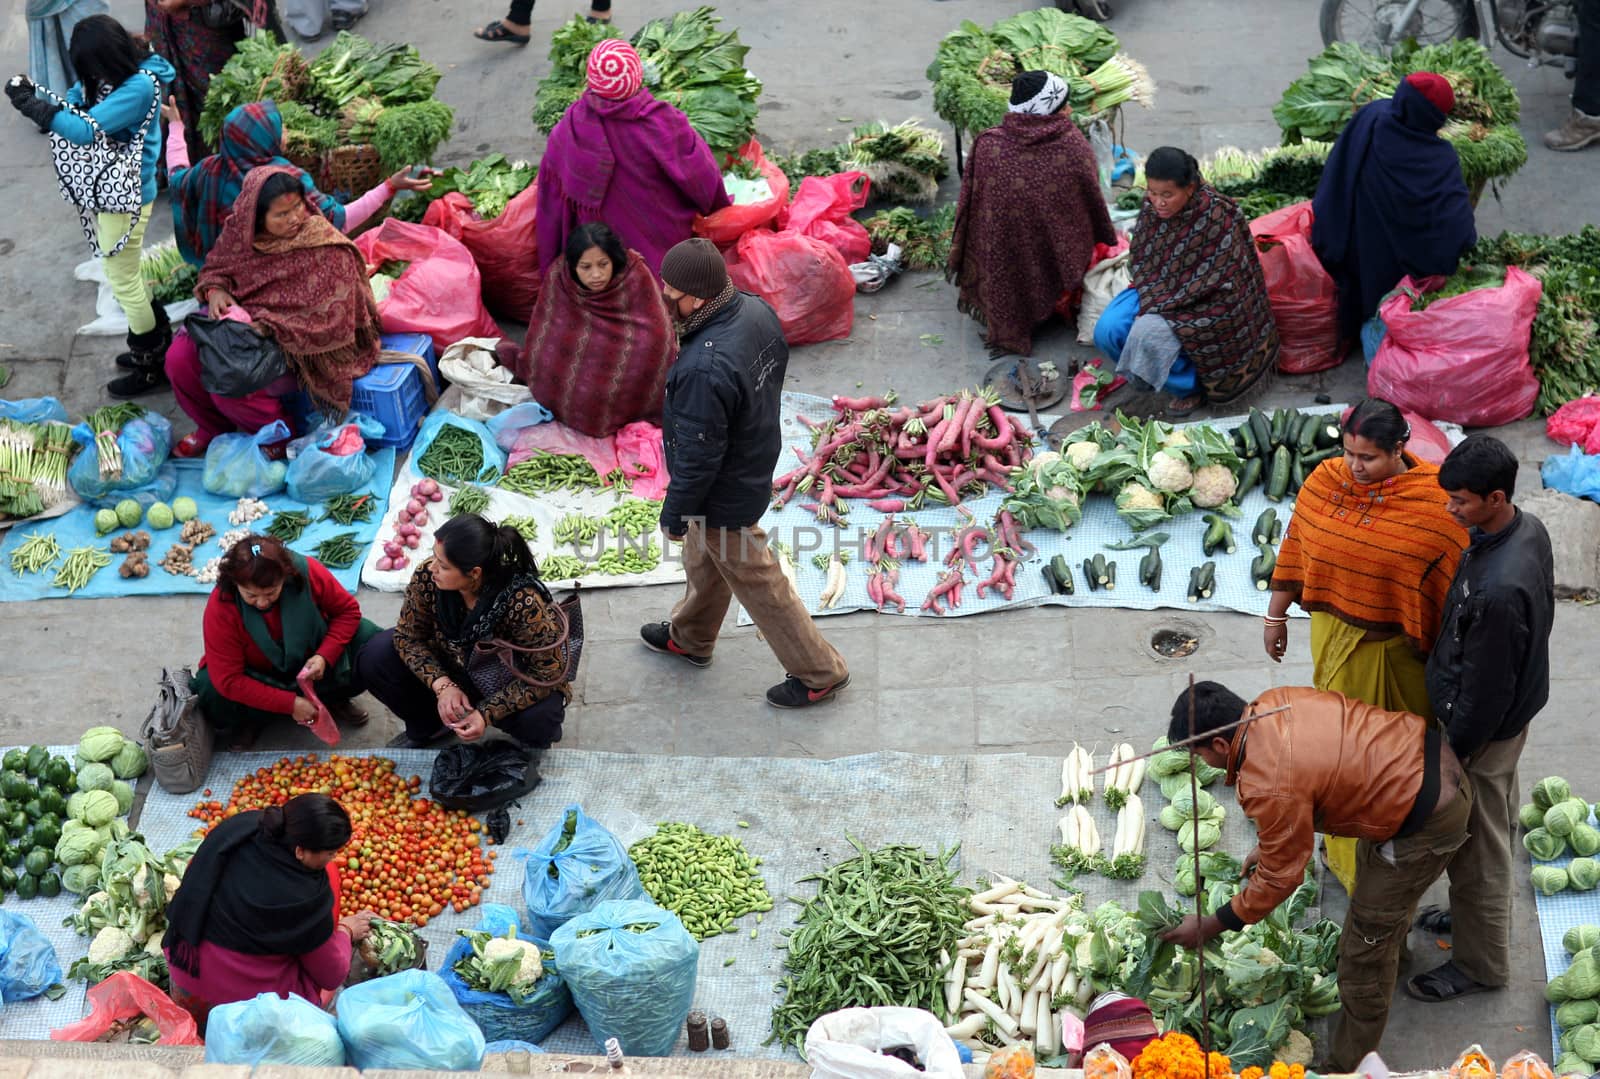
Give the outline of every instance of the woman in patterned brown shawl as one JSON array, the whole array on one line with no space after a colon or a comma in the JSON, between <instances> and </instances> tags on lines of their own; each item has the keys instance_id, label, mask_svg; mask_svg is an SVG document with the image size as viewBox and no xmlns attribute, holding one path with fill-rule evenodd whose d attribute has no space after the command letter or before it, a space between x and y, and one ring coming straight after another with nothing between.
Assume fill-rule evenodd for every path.
<instances>
[{"instance_id":1,"label":"woman in patterned brown shawl","mask_svg":"<svg viewBox=\"0 0 1600 1079\"><path fill-rule=\"evenodd\" d=\"M978 135L974 141L962 185L946 277L959 287L959 309L986 324L989 348L1030 356L1034 328L1053 313L1058 300L1080 287L1096 243L1115 244L1116 238L1099 185L1094 153L1066 109L1068 87L1057 75L1031 70L1014 79L1009 111L1000 125Z\"/></svg>"}]
</instances>

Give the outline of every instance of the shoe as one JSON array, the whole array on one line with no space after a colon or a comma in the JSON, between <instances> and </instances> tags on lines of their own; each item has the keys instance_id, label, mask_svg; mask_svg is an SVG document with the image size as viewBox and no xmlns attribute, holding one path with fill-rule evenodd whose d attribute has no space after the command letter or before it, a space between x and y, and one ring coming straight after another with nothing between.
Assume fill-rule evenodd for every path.
<instances>
[{"instance_id":1,"label":"shoe","mask_svg":"<svg viewBox=\"0 0 1600 1079\"><path fill-rule=\"evenodd\" d=\"M331 20L332 28L336 31L349 31L367 12L365 5L360 13L352 13L344 11L336 11L332 13Z\"/></svg>"},{"instance_id":2,"label":"shoe","mask_svg":"<svg viewBox=\"0 0 1600 1079\"><path fill-rule=\"evenodd\" d=\"M684 651L672 640L670 632L670 622L663 621L658 623L650 623L641 627L640 635L646 647L656 652L681 657L694 666L701 668L708 667L712 662L711 657L695 655Z\"/></svg>"},{"instance_id":3,"label":"shoe","mask_svg":"<svg viewBox=\"0 0 1600 1079\"><path fill-rule=\"evenodd\" d=\"M110 396L121 399L127 399L166 389L170 383L164 371L160 366L137 366L127 374L112 380L107 384L106 390Z\"/></svg>"},{"instance_id":4,"label":"shoe","mask_svg":"<svg viewBox=\"0 0 1600 1079\"><path fill-rule=\"evenodd\" d=\"M404 731L390 739L386 744L386 748L395 749L428 749L451 737L451 731L442 727L437 733L424 739L416 739Z\"/></svg>"},{"instance_id":5,"label":"shoe","mask_svg":"<svg viewBox=\"0 0 1600 1079\"><path fill-rule=\"evenodd\" d=\"M532 40L530 35L517 33L509 29L498 19L473 32L474 36L480 40L490 42L501 42L519 46L526 46Z\"/></svg>"},{"instance_id":6,"label":"shoe","mask_svg":"<svg viewBox=\"0 0 1600 1079\"><path fill-rule=\"evenodd\" d=\"M229 752L247 752L254 748L260 733L259 728L253 724L237 729L232 732L229 742Z\"/></svg>"},{"instance_id":7,"label":"shoe","mask_svg":"<svg viewBox=\"0 0 1600 1079\"><path fill-rule=\"evenodd\" d=\"M359 728L367 725L370 718L367 712L352 699L328 703L328 707L337 724L351 728Z\"/></svg>"},{"instance_id":8,"label":"shoe","mask_svg":"<svg viewBox=\"0 0 1600 1079\"><path fill-rule=\"evenodd\" d=\"M1600 117L1587 114L1574 107L1563 126L1544 135L1542 140L1549 150L1564 152L1578 151L1600 142Z\"/></svg>"},{"instance_id":9,"label":"shoe","mask_svg":"<svg viewBox=\"0 0 1600 1079\"><path fill-rule=\"evenodd\" d=\"M203 456L206 452L210 440L202 437L197 430L187 435L171 448L171 456L180 459L191 459Z\"/></svg>"},{"instance_id":10,"label":"shoe","mask_svg":"<svg viewBox=\"0 0 1600 1079\"><path fill-rule=\"evenodd\" d=\"M159 344L164 338L166 345L160 345L163 362L165 353L171 342L171 324L164 305L152 299L151 308L158 324L151 335L138 335L142 338L154 336L153 344ZM114 362L117 367L124 370L131 370L139 366L141 362L136 354L134 342L130 339L130 349L118 355Z\"/></svg>"},{"instance_id":11,"label":"shoe","mask_svg":"<svg viewBox=\"0 0 1600 1079\"><path fill-rule=\"evenodd\" d=\"M783 683L769 689L766 693L767 702L777 708L792 709L801 708L820 703L830 699L849 685L851 679L847 674L842 680L828 687L818 690L811 689L794 676L788 676Z\"/></svg>"}]
</instances>

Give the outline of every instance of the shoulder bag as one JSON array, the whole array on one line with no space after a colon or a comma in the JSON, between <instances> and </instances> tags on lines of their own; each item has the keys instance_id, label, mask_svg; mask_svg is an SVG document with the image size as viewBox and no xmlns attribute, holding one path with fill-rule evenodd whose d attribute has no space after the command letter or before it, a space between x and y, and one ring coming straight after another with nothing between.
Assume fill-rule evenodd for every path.
<instances>
[{"instance_id":1,"label":"shoulder bag","mask_svg":"<svg viewBox=\"0 0 1600 1079\"><path fill-rule=\"evenodd\" d=\"M76 144L53 132L49 135L53 163L62 197L78 210L82 230L98 258L116 256L128 243L142 208L142 174L144 147L149 129L159 113L162 85L154 75L144 72L156 89L148 113L130 142L121 142L110 137L87 110L74 105L41 86L38 91L91 126L95 136L89 144ZM109 251L101 249L96 218L97 213L124 213L130 217L126 231Z\"/></svg>"},{"instance_id":2,"label":"shoulder bag","mask_svg":"<svg viewBox=\"0 0 1600 1079\"><path fill-rule=\"evenodd\" d=\"M579 593L576 589L560 601L548 597L560 628L556 642L548 645L532 647L521 646L500 638L492 638L477 642L469 659L468 674L476 688L486 696L496 693L515 679L540 689L551 689L576 678L583 645L583 618ZM541 680L520 669L516 661L518 656L542 657L557 653L563 660L562 673L552 681Z\"/></svg>"},{"instance_id":3,"label":"shoulder bag","mask_svg":"<svg viewBox=\"0 0 1600 1079\"><path fill-rule=\"evenodd\" d=\"M190 687L192 675L187 667L177 671L165 667L158 682L158 699L144 723L142 734L148 748L152 770L157 782L170 794L186 794L202 786L210 767L214 749L213 731Z\"/></svg>"}]
</instances>

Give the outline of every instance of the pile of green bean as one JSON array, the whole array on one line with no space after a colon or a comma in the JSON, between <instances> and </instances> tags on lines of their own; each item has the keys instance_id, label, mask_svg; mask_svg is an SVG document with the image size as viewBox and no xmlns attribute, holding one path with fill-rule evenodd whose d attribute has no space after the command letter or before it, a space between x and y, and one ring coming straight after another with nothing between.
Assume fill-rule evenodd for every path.
<instances>
[{"instance_id":1,"label":"pile of green bean","mask_svg":"<svg viewBox=\"0 0 1600 1079\"><path fill-rule=\"evenodd\" d=\"M416 459L416 466L423 475L439 482L453 485L481 479L485 468L483 445L479 436L468 430L446 423L440 429L426 451Z\"/></svg>"},{"instance_id":2,"label":"pile of green bean","mask_svg":"<svg viewBox=\"0 0 1600 1079\"><path fill-rule=\"evenodd\" d=\"M499 487L529 496L556 490L598 489L603 486L601 478L589 461L580 454L555 454L540 451L510 469L499 479Z\"/></svg>"},{"instance_id":3,"label":"pile of green bean","mask_svg":"<svg viewBox=\"0 0 1600 1079\"><path fill-rule=\"evenodd\" d=\"M481 514L490 505L490 496L483 488L470 484L460 487L451 497L449 503L449 515L452 517L463 514Z\"/></svg>"},{"instance_id":4,"label":"pile of green bean","mask_svg":"<svg viewBox=\"0 0 1600 1079\"><path fill-rule=\"evenodd\" d=\"M370 521L374 511L374 498L370 493L361 495L349 494L340 495L330 499L325 504L322 520L333 520L338 524L347 526L355 523Z\"/></svg>"},{"instance_id":5,"label":"pile of green bean","mask_svg":"<svg viewBox=\"0 0 1600 1079\"><path fill-rule=\"evenodd\" d=\"M19 577L26 572L41 572L50 566L60 556L61 550L53 532L38 532L29 536L13 550L11 557L11 568L13 573Z\"/></svg>"},{"instance_id":6,"label":"pile of green bean","mask_svg":"<svg viewBox=\"0 0 1600 1079\"><path fill-rule=\"evenodd\" d=\"M750 913L770 912L774 903L758 870L762 860L751 856L737 837L708 834L692 824L658 821L657 832L628 848L645 890L658 905L677 914L685 927L697 940L734 931L733 921Z\"/></svg>"},{"instance_id":7,"label":"pile of green bean","mask_svg":"<svg viewBox=\"0 0 1600 1079\"><path fill-rule=\"evenodd\" d=\"M807 1030L818 1016L846 1007L885 1006L918 1007L943 1016L945 965L940 953L954 954L968 916L969 890L955 884L959 872L951 866L956 848L933 857L916 846L893 845L870 851L856 839L847 837L859 855L804 880L818 881L817 895L804 903L796 928L786 931L785 975L779 986L786 996L773 1012L771 1033L766 1042L802 1049Z\"/></svg>"},{"instance_id":8,"label":"pile of green bean","mask_svg":"<svg viewBox=\"0 0 1600 1079\"><path fill-rule=\"evenodd\" d=\"M331 569L344 569L353 565L360 553L360 549L356 542L357 532L348 532L339 534L323 541L316 548L315 555L319 562Z\"/></svg>"},{"instance_id":9,"label":"pile of green bean","mask_svg":"<svg viewBox=\"0 0 1600 1079\"><path fill-rule=\"evenodd\" d=\"M312 522L308 513L300 511L278 511L265 529L265 533L286 543L290 543L296 540Z\"/></svg>"},{"instance_id":10,"label":"pile of green bean","mask_svg":"<svg viewBox=\"0 0 1600 1079\"><path fill-rule=\"evenodd\" d=\"M57 572L53 582L54 586L66 588L69 594L83 588L99 570L110 564L112 558L109 550L90 545L74 548L68 552Z\"/></svg>"}]
</instances>

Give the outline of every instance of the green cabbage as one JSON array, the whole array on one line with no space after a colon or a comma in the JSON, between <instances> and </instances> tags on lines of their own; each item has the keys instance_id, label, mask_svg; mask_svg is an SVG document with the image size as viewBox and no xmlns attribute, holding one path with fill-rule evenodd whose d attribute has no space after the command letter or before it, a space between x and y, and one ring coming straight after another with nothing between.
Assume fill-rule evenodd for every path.
<instances>
[{"instance_id":1,"label":"green cabbage","mask_svg":"<svg viewBox=\"0 0 1600 1079\"><path fill-rule=\"evenodd\" d=\"M127 780L136 779L144 773L148 766L148 758L144 749L136 742L125 739L120 749L109 761L110 766L118 779Z\"/></svg>"},{"instance_id":2,"label":"green cabbage","mask_svg":"<svg viewBox=\"0 0 1600 1079\"><path fill-rule=\"evenodd\" d=\"M1593 1024L1584 1024L1573 1033L1572 1050L1574 1054L1590 1064L1600 1063L1600 1027Z\"/></svg>"},{"instance_id":3,"label":"green cabbage","mask_svg":"<svg viewBox=\"0 0 1600 1079\"><path fill-rule=\"evenodd\" d=\"M1545 812L1531 802L1523 805L1519 811L1519 820L1523 828L1529 830L1543 826Z\"/></svg>"},{"instance_id":4,"label":"green cabbage","mask_svg":"<svg viewBox=\"0 0 1600 1079\"><path fill-rule=\"evenodd\" d=\"M1547 982L1544 995L1548 1002L1557 1004L1567 1001L1572 998L1564 975L1558 975Z\"/></svg>"},{"instance_id":5,"label":"green cabbage","mask_svg":"<svg viewBox=\"0 0 1600 1079\"><path fill-rule=\"evenodd\" d=\"M1580 857L1575 859L1566 867L1570 886L1574 891L1590 891L1600 882L1600 863L1589 857Z\"/></svg>"},{"instance_id":6,"label":"green cabbage","mask_svg":"<svg viewBox=\"0 0 1600 1079\"><path fill-rule=\"evenodd\" d=\"M118 803L114 794L105 790L94 790L87 792L82 807L82 822L93 828L99 828L108 824L118 816Z\"/></svg>"},{"instance_id":7,"label":"green cabbage","mask_svg":"<svg viewBox=\"0 0 1600 1079\"><path fill-rule=\"evenodd\" d=\"M1567 799L1553 806L1545 813L1544 828L1553 835L1564 839L1571 834L1578 825L1587 822L1589 815L1589 805L1580 799Z\"/></svg>"},{"instance_id":8,"label":"green cabbage","mask_svg":"<svg viewBox=\"0 0 1600 1079\"><path fill-rule=\"evenodd\" d=\"M1531 881L1534 888L1542 894L1548 896L1553 895L1566 889L1569 883L1567 871L1556 866L1539 865L1533 867L1531 874Z\"/></svg>"},{"instance_id":9,"label":"green cabbage","mask_svg":"<svg viewBox=\"0 0 1600 1079\"><path fill-rule=\"evenodd\" d=\"M1565 779L1558 777L1547 777L1536 784L1532 793L1532 803L1542 811L1546 811L1553 806L1573 796L1570 787Z\"/></svg>"},{"instance_id":10,"label":"green cabbage","mask_svg":"<svg viewBox=\"0 0 1600 1079\"><path fill-rule=\"evenodd\" d=\"M1592 950L1587 950L1576 955L1571 964L1562 976L1565 980L1570 999L1600 998L1600 959L1596 958Z\"/></svg>"},{"instance_id":11,"label":"green cabbage","mask_svg":"<svg viewBox=\"0 0 1600 1079\"><path fill-rule=\"evenodd\" d=\"M1582 823L1575 827L1568 840L1575 854L1585 857L1600 854L1600 830L1587 823Z\"/></svg>"},{"instance_id":12,"label":"green cabbage","mask_svg":"<svg viewBox=\"0 0 1600 1079\"><path fill-rule=\"evenodd\" d=\"M112 784L110 793L114 796L117 806L117 816L124 816L130 811L134 798L134 792L132 786L128 783L119 779Z\"/></svg>"},{"instance_id":13,"label":"green cabbage","mask_svg":"<svg viewBox=\"0 0 1600 1079\"><path fill-rule=\"evenodd\" d=\"M1552 834L1543 827L1531 830L1523 836L1523 846L1536 860L1548 861L1561 857L1566 848L1565 840Z\"/></svg>"},{"instance_id":14,"label":"green cabbage","mask_svg":"<svg viewBox=\"0 0 1600 1079\"><path fill-rule=\"evenodd\" d=\"M1199 849L1204 850L1214 846L1220 841L1220 827L1210 820L1196 822L1187 820L1178 831L1179 845L1186 854L1195 851L1197 833Z\"/></svg>"},{"instance_id":15,"label":"green cabbage","mask_svg":"<svg viewBox=\"0 0 1600 1079\"><path fill-rule=\"evenodd\" d=\"M1564 1076L1575 1075L1586 1076L1593 1073L1593 1066L1575 1055L1569 1053L1562 1056L1553 1068L1556 1076Z\"/></svg>"},{"instance_id":16,"label":"green cabbage","mask_svg":"<svg viewBox=\"0 0 1600 1079\"><path fill-rule=\"evenodd\" d=\"M98 857L104 845L102 840L93 829L78 820L68 820L64 825L55 849L55 857L63 866L72 867L89 864L98 872Z\"/></svg>"},{"instance_id":17,"label":"green cabbage","mask_svg":"<svg viewBox=\"0 0 1600 1079\"><path fill-rule=\"evenodd\" d=\"M1175 809L1186 819L1195 819L1209 817L1216 804L1215 799L1205 790L1194 791L1186 788L1178 793L1171 801L1171 806Z\"/></svg>"},{"instance_id":18,"label":"green cabbage","mask_svg":"<svg viewBox=\"0 0 1600 1079\"><path fill-rule=\"evenodd\" d=\"M100 879L100 869L97 861L69 866L62 872L62 885L68 891L77 895L87 894L97 889Z\"/></svg>"},{"instance_id":19,"label":"green cabbage","mask_svg":"<svg viewBox=\"0 0 1600 1079\"><path fill-rule=\"evenodd\" d=\"M1558 1006L1555 1013L1557 1024L1564 1030L1572 1029L1587 1023L1594 1023L1600 1016L1600 1003L1593 999L1569 1000Z\"/></svg>"},{"instance_id":20,"label":"green cabbage","mask_svg":"<svg viewBox=\"0 0 1600 1079\"><path fill-rule=\"evenodd\" d=\"M102 762L110 760L120 751L125 740L124 736L117 728L108 726L96 726L88 729L81 737L78 747L78 754L81 759L88 762Z\"/></svg>"},{"instance_id":21,"label":"green cabbage","mask_svg":"<svg viewBox=\"0 0 1600 1079\"><path fill-rule=\"evenodd\" d=\"M1159 815L1159 823L1169 831L1177 831L1183 824L1187 818L1173 805L1168 805L1162 809Z\"/></svg>"},{"instance_id":22,"label":"green cabbage","mask_svg":"<svg viewBox=\"0 0 1600 1079\"><path fill-rule=\"evenodd\" d=\"M101 763L86 763L77 772L77 782L80 792L101 791L109 791L116 777L108 765Z\"/></svg>"},{"instance_id":23,"label":"green cabbage","mask_svg":"<svg viewBox=\"0 0 1600 1079\"><path fill-rule=\"evenodd\" d=\"M1569 955L1574 955L1578 952L1595 946L1600 943L1600 925L1584 924L1573 927L1566 931L1563 938L1563 947Z\"/></svg>"}]
</instances>

